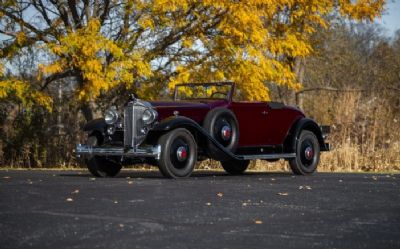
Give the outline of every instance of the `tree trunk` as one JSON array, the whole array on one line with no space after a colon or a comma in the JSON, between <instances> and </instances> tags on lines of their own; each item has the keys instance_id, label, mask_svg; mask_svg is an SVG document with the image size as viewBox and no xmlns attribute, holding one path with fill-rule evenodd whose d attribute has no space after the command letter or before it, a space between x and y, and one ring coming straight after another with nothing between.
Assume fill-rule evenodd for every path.
<instances>
[{"instance_id":1,"label":"tree trunk","mask_svg":"<svg viewBox=\"0 0 400 249\"><path fill-rule=\"evenodd\" d=\"M83 115L87 122L88 121L93 120L93 105L92 101L88 101L90 102L82 102L80 105L80 110L81 110ZM82 89L85 83L85 81L82 72L81 72L77 70L76 79L79 87Z\"/></svg>"},{"instance_id":2,"label":"tree trunk","mask_svg":"<svg viewBox=\"0 0 400 249\"><path fill-rule=\"evenodd\" d=\"M298 81L302 84L304 83L305 65L305 58L301 57L297 57L295 58L294 67L294 72L296 76Z\"/></svg>"},{"instance_id":3,"label":"tree trunk","mask_svg":"<svg viewBox=\"0 0 400 249\"><path fill-rule=\"evenodd\" d=\"M80 110L81 110L84 117L85 117L86 121L89 121L93 119L93 110L91 105L90 102L83 102L80 106Z\"/></svg>"},{"instance_id":4,"label":"tree trunk","mask_svg":"<svg viewBox=\"0 0 400 249\"><path fill-rule=\"evenodd\" d=\"M305 58L301 57L297 57L294 62L294 66L293 70L299 83L301 83L303 86L304 81L305 67ZM302 94L298 94L294 93L295 95L295 103L298 107L302 108L303 107Z\"/></svg>"}]
</instances>

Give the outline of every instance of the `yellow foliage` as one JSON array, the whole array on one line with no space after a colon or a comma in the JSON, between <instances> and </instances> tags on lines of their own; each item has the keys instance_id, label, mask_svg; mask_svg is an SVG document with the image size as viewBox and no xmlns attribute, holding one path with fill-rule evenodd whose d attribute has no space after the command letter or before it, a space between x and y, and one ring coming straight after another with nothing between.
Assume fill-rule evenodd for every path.
<instances>
[{"instance_id":1,"label":"yellow foliage","mask_svg":"<svg viewBox=\"0 0 400 249\"><path fill-rule=\"evenodd\" d=\"M341 14L345 16L347 16L353 19L360 20L366 19L372 22L375 17L380 16L383 10L383 3L385 3L385 1L379 0L359 0L355 1L347 0L339 0Z\"/></svg>"},{"instance_id":2,"label":"yellow foliage","mask_svg":"<svg viewBox=\"0 0 400 249\"><path fill-rule=\"evenodd\" d=\"M45 45L56 57L50 64L40 66L40 78L72 70L78 79L77 97L84 101L97 98L102 93L121 85L127 88L133 88L139 85L138 93L145 98L158 96L159 90L165 87L171 88L178 83L189 82L233 80L237 82L243 96L250 100L269 100L269 92L265 84L269 82L299 90L301 86L293 71L293 58L309 56L313 51L311 36L318 27L328 28L330 24L327 17L331 12L340 13L343 17L358 20L371 20L382 13L385 0L341 0L337 1L323 0L250 0L243 1L221 0L129 0L125 1L112 1L114 13L104 23L100 22L101 17L82 20L79 27L64 27L65 22L56 16L51 28L42 32L39 36L48 35ZM21 31L16 35L15 44L20 45L26 43L26 33ZM154 65L166 64L164 60L168 60L168 68L158 68ZM28 24L19 30L30 29ZM5 13L0 8L0 17ZM152 82L153 78L163 82ZM35 30L30 33L38 34Z\"/></svg>"},{"instance_id":3,"label":"yellow foliage","mask_svg":"<svg viewBox=\"0 0 400 249\"><path fill-rule=\"evenodd\" d=\"M80 87L78 93L79 99L86 101L94 99L100 95L102 91L107 91L120 84L131 85L133 81L133 76L132 71L136 71L138 75L147 76L151 74L150 66L147 62L142 60L142 55L139 51L130 54L124 53L123 49L113 42L102 35L100 31L100 22L96 19L90 20L87 26L74 32L69 32L66 36L61 38L60 43L54 43L49 46L50 50L60 58L49 65L42 66L42 74L51 74L61 72L70 69L77 69L81 71L84 83ZM112 55L115 60L111 63L106 63L105 58L108 54Z\"/></svg>"},{"instance_id":4,"label":"yellow foliage","mask_svg":"<svg viewBox=\"0 0 400 249\"><path fill-rule=\"evenodd\" d=\"M26 40L26 36L24 32L20 31L21 32L18 32L16 37L16 41L18 45L22 45Z\"/></svg>"},{"instance_id":5,"label":"yellow foliage","mask_svg":"<svg viewBox=\"0 0 400 249\"><path fill-rule=\"evenodd\" d=\"M1 78L4 74L4 67L2 63L0 63L0 76Z\"/></svg>"},{"instance_id":6,"label":"yellow foliage","mask_svg":"<svg viewBox=\"0 0 400 249\"><path fill-rule=\"evenodd\" d=\"M212 51L210 58L199 66L195 63L191 64L176 64L176 74L170 81L170 88L177 83L197 80L208 81L233 80L237 82L242 93L248 100L269 100L268 90L265 83L270 82L280 85L285 85L292 89L300 89L301 85L297 80L291 65L284 58L306 57L312 52L312 44L310 40L310 35L315 32L317 25L326 29L329 25L325 16L339 8L343 16L359 20L366 19L377 16L381 13L385 0L361 0L357 1L341 0L338 4L332 1L324 0L284 0L272 1L258 0L238 1L222 0L218 1L206 0L201 3L214 15L225 13L216 27L218 35L212 39L200 35L190 40L200 40L207 51ZM164 8L156 6L159 16L166 15L166 12L178 9L187 10L192 1L171 1L163 0ZM189 47L193 44L187 44L186 39L182 41L184 47ZM200 18L206 18L201 13L197 13Z\"/></svg>"},{"instance_id":7,"label":"yellow foliage","mask_svg":"<svg viewBox=\"0 0 400 249\"><path fill-rule=\"evenodd\" d=\"M177 65L176 75L170 80L170 87L179 82L194 81L198 79L209 81L218 80L233 80L237 82L244 95L250 100L269 100L269 94L264 82L271 82L280 85L285 85L292 89L302 88L290 66L283 58L287 57L291 58L308 56L312 51L312 44L310 40L310 35L315 32L317 25L327 29L328 25L325 15L334 11L338 7L343 16L359 20L372 18L379 15L382 11L385 0L360 0L356 1L342 0L338 4L333 1L323 0L287 0L271 1L259 0L237 1L222 0L218 1L207 0L201 2L206 6L219 13L226 12L217 27L219 34L212 40L206 39L199 34L198 39L202 41L203 46L209 51L213 51L212 57L200 66L187 64L183 65ZM177 1L162 1L168 6L179 8ZM181 8L185 10L190 1L182 1Z\"/></svg>"},{"instance_id":8,"label":"yellow foliage","mask_svg":"<svg viewBox=\"0 0 400 249\"><path fill-rule=\"evenodd\" d=\"M22 103L22 105L28 108L32 107L34 104L42 106L49 111L53 110L52 109L52 99L48 96L38 91L32 89L28 82L15 79L10 79L6 80L0 80L0 100L12 99L15 101Z\"/></svg>"},{"instance_id":9,"label":"yellow foliage","mask_svg":"<svg viewBox=\"0 0 400 249\"><path fill-rule=\"evenodd\" d=\"M41 106L45 108L49 111L52 111L52 104L53 102L51 98L45 94L33 89L28 82L11 77L4 79L1 78L4 76L4 65L0 62L0 101L10 100L22 103L22 105L28 108L32 107L33 105L37 105Z\"/></svg>"}]
</instances>

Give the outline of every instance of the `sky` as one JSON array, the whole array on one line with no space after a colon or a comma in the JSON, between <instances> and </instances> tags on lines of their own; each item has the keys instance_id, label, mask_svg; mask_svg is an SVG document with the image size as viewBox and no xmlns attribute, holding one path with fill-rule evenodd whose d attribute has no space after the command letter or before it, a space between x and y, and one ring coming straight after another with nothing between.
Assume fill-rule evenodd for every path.
<instances>
[{"instance_id":1,"label":"sky","mask_svg":"<svg viewBox=\"0 0 400 249\"><path fill-rule=\"evenodd\" d=\"M381 19L377 19L376 22L382 25L386 30L386 34L389 36L394 36L395 32L400 29L400 0L387 0L387 4L385 13L384 14Z\"/></svg>"}]
</instances>

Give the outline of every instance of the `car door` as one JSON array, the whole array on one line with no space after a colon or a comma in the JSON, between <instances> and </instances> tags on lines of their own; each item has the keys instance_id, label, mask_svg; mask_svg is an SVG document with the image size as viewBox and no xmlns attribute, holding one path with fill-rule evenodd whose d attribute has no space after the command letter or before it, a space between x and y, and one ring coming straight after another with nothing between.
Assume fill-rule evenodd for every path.
<instances>
[{"instance_id":1,"label":"car door","mask_svg":"<svg viewBox=\"0 0 400 249\"><path fill-rule=\"evenodd\" d=\"M247 146L261 146L270 144L268 133L269 135L270 131L266 127L269 122L269 108L266 102L235 102L231 104L230 108L235 114L238 120L239 124L240 133L239 144L240 147Z\"/></svg>"},{"instance_id":2,"label":"car door","mask_svg":"<svg viewBox=\"0 0 400 249\"><path fill-rule=\"evenodd\" d=\"M268 115L268 119L264 126L266 130L266 134L268 142L268 144L277 145L283 143L285 138L293 124L299 119L304 117L304 114L299 110L293 107L287 106L281 103L275 102L267 102Z\"/></svg>"}]
</instances>

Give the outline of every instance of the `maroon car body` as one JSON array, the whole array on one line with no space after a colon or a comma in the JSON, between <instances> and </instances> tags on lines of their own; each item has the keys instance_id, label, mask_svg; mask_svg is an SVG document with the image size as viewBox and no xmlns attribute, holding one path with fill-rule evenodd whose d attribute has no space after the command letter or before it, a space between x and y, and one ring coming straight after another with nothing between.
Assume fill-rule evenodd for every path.
<instances>
[{"instance_id":1,"label":"maroon car body","mask_svg":"<svg viewBox=\"0 0 400 249\"><path fill-rule=\"evenodd\" d=\"M211 110L218 107L230 109L234 112L239 122L240 132L239 147L246 146L252 146L275 145L282 144L291 126L300 119L305 117L303 112L296 108L282 105L278 103L270 102L238 102L223 100L217 101L187 102L157 102L159 101L150 102L158 112L158 120L160 121L174 115L174 112L178 110L180 116L188 117L200 124L202 124L207 113Z\"/></svg>"},{"instance_id":2,"label":"maroon car body","mask_svg":"<svg viewBox=\"0 0 400 249\"><path fill-rule=\"evenodd\" d=\"M274 160L283 159L288 160L294 173L299 174L305 174L312 173L318 164L320 151L329 151L329 144L325 143L325 134L329 129L317 125L315 121L308 119L302 111L297 108L274 102L259 102L234 101L235 84L230 82L222 83L208 83L182 84L176 86L173 101L152 101L148 102L133 98L125 105L123 114L119 114L115 108L108 111L103 119L92 120L83 129L88 132L88 140L86 144L77 146L77 154L84 157L90 171L96 176L113 175L119 171L122 164L128 164L145 162L158 166L165 176L175 178L189 176L192 171L196 161L206 158L212 158L219 161L227 172L233 174L241 173L247 168L249 160L256 159Z\"/></svg>"}]
</instances>

